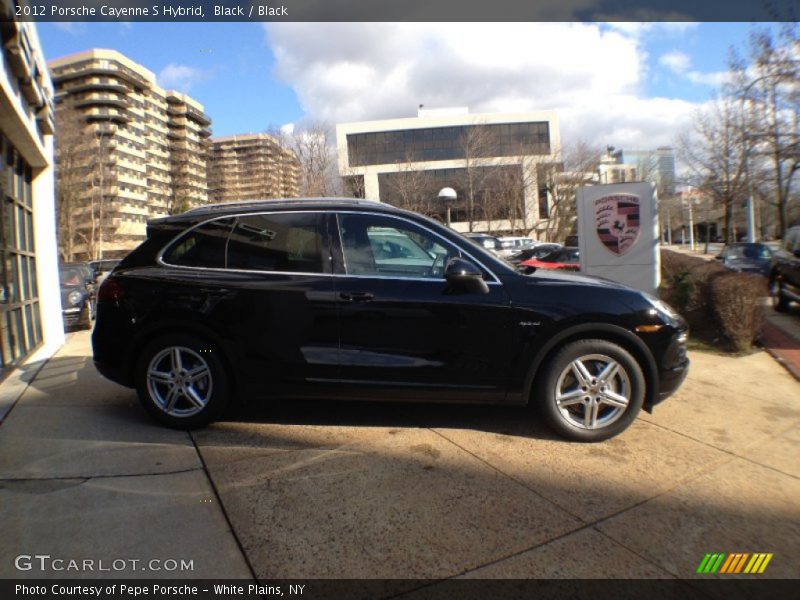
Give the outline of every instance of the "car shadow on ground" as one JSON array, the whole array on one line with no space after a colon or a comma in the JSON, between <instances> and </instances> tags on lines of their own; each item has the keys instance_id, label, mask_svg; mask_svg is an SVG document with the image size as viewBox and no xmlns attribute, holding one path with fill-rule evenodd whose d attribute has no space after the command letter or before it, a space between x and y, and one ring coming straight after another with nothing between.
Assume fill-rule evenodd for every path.
<instances>
[{"instance_id":1,"label":"car shadow on ground","mask_svg":"<svg viewBox=\"0 0 800 600\"><path fill-rule=\"evenodd\" d=\"M561 439L547 429L534 407L488 406L465 404L448 404L381 402L359 402L312 400L274 400L270 401L256 401L230 411L225 420L229 422L265 423L289 425L342 426L447 429L467 429L537 439L557 440Z\"/></svg>"}]
</instances>

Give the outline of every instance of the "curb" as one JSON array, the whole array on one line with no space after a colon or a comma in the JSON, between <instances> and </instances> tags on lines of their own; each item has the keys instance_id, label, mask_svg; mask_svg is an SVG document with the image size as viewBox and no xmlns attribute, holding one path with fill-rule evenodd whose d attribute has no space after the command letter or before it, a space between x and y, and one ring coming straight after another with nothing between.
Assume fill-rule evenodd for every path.
<instances>
[{"instance_id":1,"label":"curb","mask_svg":"<svg viewBox=\"0 0 800 600\"><path fill-rule=\"evenodd\" d=\"M784 332L769 321L764 321L763 330L760 337L760 341L765 350L792 374L796 380L800 381L800 341Z\"/></svg>"}]
</instances>

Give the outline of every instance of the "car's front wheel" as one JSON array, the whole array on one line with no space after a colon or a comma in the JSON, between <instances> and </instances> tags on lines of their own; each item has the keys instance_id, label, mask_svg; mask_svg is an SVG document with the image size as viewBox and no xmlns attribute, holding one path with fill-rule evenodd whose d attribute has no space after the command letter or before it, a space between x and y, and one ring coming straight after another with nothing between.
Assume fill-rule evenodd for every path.
<instances>
[{"instance_id":1,"label":"car's front wheel","mask_svg":"<svg viewBox=\"0 0 800 600\"><path fill-rule=\"evenodd\" d=\"M544 367L538 382L535 398L548 425L557 433L571 440L585 442L596 442L608 439L624 431L635 419L643 403L646 385L642 370L635 358L624 348L610 341L598 339L589 339L570 342L561 348Z\"/></svg>"},{"instance_id":2,"label":"car's front wheel","mask_svg":"<svg viewBox=\"0 0 800 600\"><path fill-rule=\"evenodd\" d=\"M145 409L159 421L169 426L182 429L190 429L204 426L219 418L228 404L229 386L228 377L218 351L213 345L191 335L176 334L161 337L148 344L141 355L137 366L136 385L138 396Z\"/></svg>"}]
</instances>

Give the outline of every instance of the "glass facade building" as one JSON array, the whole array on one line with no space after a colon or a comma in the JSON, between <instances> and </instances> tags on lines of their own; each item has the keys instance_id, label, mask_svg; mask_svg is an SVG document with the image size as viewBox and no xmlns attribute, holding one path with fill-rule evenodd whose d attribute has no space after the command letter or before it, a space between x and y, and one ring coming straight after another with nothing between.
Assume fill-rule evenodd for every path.
<instances>
[{"instance_id":1,"label":"glass facade building","mask_svg":"<svg viewBox=\"0 0 800 600\"><path fill-rule=\"evenodd\" d=\"M541 166L560 163L560 136L556 114L546 111L511 114L469 114L467 109L425 109L421 106L417 118L337 124L339 169L348 192L357 197L382 201L443 219L449 207L452 226L457 230L536 235L543 232L550 214L550 198ZM438 200L439 191L447 186L456 190L456 200L444 206Z\"/></svg>"}]
</instances>

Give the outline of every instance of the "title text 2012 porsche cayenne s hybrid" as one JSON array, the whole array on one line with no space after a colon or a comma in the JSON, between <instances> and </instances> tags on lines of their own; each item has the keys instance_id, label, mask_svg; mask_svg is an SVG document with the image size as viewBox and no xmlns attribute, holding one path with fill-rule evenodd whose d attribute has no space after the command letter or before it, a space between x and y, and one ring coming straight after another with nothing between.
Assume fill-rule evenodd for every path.
<instances>
[{"instance_id":1,"label":"title text 2012 porsche cayenne s hybrid","mask_svg":"<svg viewBox=\"0 0 800 600\"><path fill-rule=\"evenodd\" d=\"M278 200L208 206L149 222L147 239L115 269L100 288L93 342L95 365L103 375L125 386L135 387L145 408L162 423L179 428L200 427L218 418L230 402L283 398L353 399L537 405L549 426L573 441L600 441L628 428L642 407L648 410L678 388L687 371L685 322L666 305L646 294L606 280L540 270L526 276L455 232L428 218L375 201L329 200Z\"/></svg>"}]
</instances>

